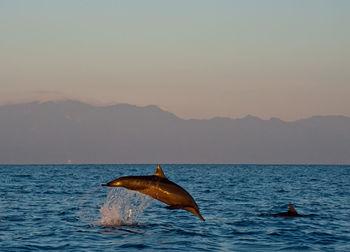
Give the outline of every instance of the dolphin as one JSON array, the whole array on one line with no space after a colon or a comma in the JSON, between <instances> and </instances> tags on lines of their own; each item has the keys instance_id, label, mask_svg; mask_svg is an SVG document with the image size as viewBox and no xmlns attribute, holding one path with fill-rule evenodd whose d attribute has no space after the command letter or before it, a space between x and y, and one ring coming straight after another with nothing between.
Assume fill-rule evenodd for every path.
<instances>
[{"instance_id":1,"label":"dolphin","mask_svg":"<svg viewBox=\"0 0 350 252\"><path fill-rule=\"evenodd\" d=\"M144 194L148 195L170 206L165 207L169 209L183 209L192 213L198 217L203 221L206 221L200 214L199 208L195 201L189 193L184 189L167 178L159 165L157 165L157 169L155 174L147 176L129 176L121 177L102 185L102 186L117 187L123 187L127 189L137 191Z\"/></svg>"},{"instance_id":2,"label":"dolphin","mask_svg":"<svg viewBox=\"0 0 350 252\"><path fill-rule=\"evenodd\" d=\"M289 204L289 210L286 212L277 213L273 214L267 213L261 215L266 216L283 217L290 217L288 218L300 217L313 216L313 214L308 215L304 215L298 214L296 210L295 209L292 204Z\"/></svg>"}]
</instances>

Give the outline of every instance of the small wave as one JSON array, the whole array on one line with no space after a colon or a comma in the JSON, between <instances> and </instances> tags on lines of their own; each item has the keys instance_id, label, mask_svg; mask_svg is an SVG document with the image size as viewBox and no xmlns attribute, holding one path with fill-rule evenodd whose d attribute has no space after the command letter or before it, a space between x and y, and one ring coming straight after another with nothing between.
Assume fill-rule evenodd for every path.
<instances>
[{"instance_id":1,"label":"small wave","mask_svg":"<svg viewBox=\"0 0 350 252\"><path fill-rule=\"evenodd\" d=\"M120 246L120 248L125 249L143 249L148 248L150 247L144 244L138 243L136 244L125 244Z\"/></svg>"},{"instance_id":2,"label":"small wave","mask_svg":"<svg viewBox=\"0 0 350 252\"><path fill-rule=\"evenodd\" d=\"M19 250L30 250L28 251L36 250L40 251L47 250L64 250L71 246L69 245L71 244L68 243L60 245L53 246L55 245L41 245L29 244L22 247L18 247Z\"/></svg>"},{"instance_id":3,"label":"small wave","mask_svg":"<svg viewBox=\"0 0 350 252\"><path fill-rule=\"evenodd\" d=\"M311 251L315 250L311 247L306 245L302 245L298 246L294 246L284 247L278 250L283 251Z\"/></svg>"}]
</instances>

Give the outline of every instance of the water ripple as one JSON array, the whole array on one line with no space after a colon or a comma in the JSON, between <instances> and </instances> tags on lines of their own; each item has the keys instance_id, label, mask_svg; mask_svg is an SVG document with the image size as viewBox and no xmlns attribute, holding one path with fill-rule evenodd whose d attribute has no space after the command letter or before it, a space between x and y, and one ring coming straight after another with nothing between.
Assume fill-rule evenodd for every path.
<instances>
[{"instance_id":1,"label":"water ripple","mask_svg":"<svg viewBox=\"0 0 350 252\"><path fill-rule=\"evenodd\" d=\"M270 165L212 165L164 165L163 169L168 178L182 186L195 198L206 221L202 222L191 214L183 210L166 210L163 204L144 195L123 189L108 189L99 185L117 177L127 175L145 175L154 173L154 165L30 165L0 166L0 251L41 251L46 250L79 251L83 250L96 251L137 250L205 251L350 251L350 200L350 166ZM282 218L262 215L267 213L287 212L289 202L293 204L298 212L309 216L302 218Z\"/></svg>"}]
</instances>

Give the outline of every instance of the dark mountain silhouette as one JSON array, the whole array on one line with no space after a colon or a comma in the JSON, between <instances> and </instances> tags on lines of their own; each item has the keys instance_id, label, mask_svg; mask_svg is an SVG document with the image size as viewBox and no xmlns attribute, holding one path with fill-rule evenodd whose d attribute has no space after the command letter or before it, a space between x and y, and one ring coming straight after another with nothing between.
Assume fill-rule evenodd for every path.
<instances>
[{"instance_id":1,"label":"dark mountain silhouette","mask_svg":"<svg viewBox=\"0 0 350 252\"><path fill-rule=\"evenodd\" d=\"M264 120L251 116L239 119L221 118L214 118L210 120L184 120L153 105L142 107L125 104L102 107L94 106L76 101L68 100L59 102L31 103L0 106L0 163L64 163L70 160L75 163L258 163L306 163L329 164L350 164L350 118L342 116L317 116L292 122L286 122L275 118Z\"/></svg>"}]
</instances>

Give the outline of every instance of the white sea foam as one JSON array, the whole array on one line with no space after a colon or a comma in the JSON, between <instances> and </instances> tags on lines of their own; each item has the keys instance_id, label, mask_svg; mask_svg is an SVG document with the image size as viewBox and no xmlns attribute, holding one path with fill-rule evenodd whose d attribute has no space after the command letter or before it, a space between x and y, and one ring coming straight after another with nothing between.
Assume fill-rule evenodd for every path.
<instances>
[{"instance_id":1,"label":"white sea foam","mask_svg":"<svg viewBox=\"0 0 350 252\"><path fill-rule=\"evenodd\" d=\"M127 190L123 188L112 188L108 193L107 197L104 204L100 209L101 218L99 222L101 226L111 226L132 225L136 224L139 218L145 209L151 204L152 200L151 198L138 192L134 191Z\"/></svg>"}]
</instances>

